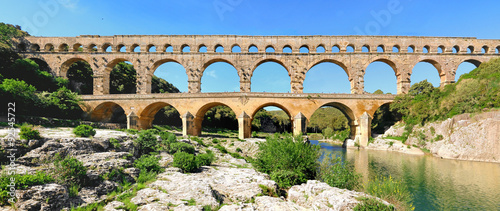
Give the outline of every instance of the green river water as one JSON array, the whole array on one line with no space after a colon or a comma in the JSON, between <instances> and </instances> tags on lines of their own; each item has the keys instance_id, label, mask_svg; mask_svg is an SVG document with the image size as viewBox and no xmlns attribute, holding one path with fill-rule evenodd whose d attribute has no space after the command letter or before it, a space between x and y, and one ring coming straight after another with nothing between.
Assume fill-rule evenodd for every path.
<instances>
[{"instance_id":1,"label":"green river water","mask_svg":"<svg viewBox=\"0 0 500 211\"><path fill-rule=\"evenodd\" d=\"M356 171L362 174L364 183L375 176L391 176L404 182L409 188L413 196L413 204L416 210L500 210L500 164L495 163L462 161L437 158L428 155L424 156L409 155L395 152L368 150L345 149L339 146L334 146L327 143L315 141L311 141L312 144L319 144L323 153L332 153L340 157L344 160L346 159L355 166Z\"/></svg>"}]
</instances>

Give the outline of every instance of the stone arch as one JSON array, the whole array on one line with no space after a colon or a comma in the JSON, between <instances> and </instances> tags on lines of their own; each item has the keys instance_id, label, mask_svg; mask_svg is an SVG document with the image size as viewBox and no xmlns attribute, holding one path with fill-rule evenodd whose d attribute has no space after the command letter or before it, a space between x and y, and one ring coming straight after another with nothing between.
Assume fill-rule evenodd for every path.
<instances>
[{"instance_id":1,"label":"stone arch","mask_svg":"<svg viewBox=\"0 0 500 211\"><path fill-rule=\"evenodd\" d=\"M247 52L251 53L255 53L253 52L252 52L249 50L253 47L255 47L257 51L256 52L260 51L258 50L260 49L256 46L258 45L252 44L251 43L247 49Z\"/></svg>"},{"instance_id":2,"label":"stone arch","mask_svg":"<svg viewBox=\"0 0 500 211\"><path fill-rule=\"evenodd\" d=\"M205 70L205 69L214 63L221 62L227 63L234 67L236 70L236 67L233 62L230 61L226 59L220 58L216 58L212 59L204 63L200 74L200 80L201 78L202 77ZM239 71L238 74L239 75L240 75Z\"/></svg>"},{"instance_id":3,"label":"stone arch","mask_svg":"<svg viewBox=\"0 0 500 211\"><path fill-rule=\"evenodd\" d=\"M83 50L83 45L80 43L75 43L74 45L73 43L73 47L72 51L75 52L77 52L81 50L82 52Z\"/></svg>"},{"instance_id":4,"label":"stone arch","mask_svg":"<svg viewBox=\"0 0 500 211\"><path fill-rule=\"evenodd\" d=\"M117 103L109 101L100 104L93 109L90 114L91 121L106 122L117 122L117 123L125 121L126 123L126 114L123 106ZM123 116L121 115L125 115L125 119Z\"/></svg>"},{"instance_id":5,"label":"stone arch","mask_svg":"<svg viewBox=\"0 0 500 211\"><path fill-rule=\"evenodd\" d=\"M281 50L282 50L282 53L286 53L285 50L286 49L290 49L290 53L294 52L293 51L292 47L290 46L292 45L284 45Z\"/></svg>"},{"instance_id":6,"label":"stone arch","mask_svg":"<svg viewBox=\"0 0 500 211\"><path fill-rule=\"evenodd\" d=\"M69 45L65 43L61 43L63 44L59 45L58 50L60 52L68 52L69 50Z\"/></svg>"},{"instance_id":7,"label":"stone arch","mask_svg":"<svg viewBox=\"0 0 500 211\"><path fill-rule=\"evenodd\" d=\"M439 75L441 76L442 72L442 68L441 64L437 61L433 59L420 59L422 60L417 60L413 65L412 63L412 67L409 71L410 75L411 75L414 68L417 64L421 62L425 62L430 64L434 66L437 70Z\"/></svg>"},{"instance_id":8,"label":"stone arch","mask_svg":"<svg viewBox=\"0 0 500 211\"><path fill-rule=\"evenodd\" d=\"M291 76L291 72L290 70L282 61L275 58L265 58L260 60L259 60L256 62L251 66L252 68L250 73L251 73L252 76L254 72L257 67L262 64L268 62L274 62L279 64L284 67L287 71L289 75L290 76Z\"/></svg>"},{"instance_id":9,"label":"stone arch","mask_svg":"<svg viewBox=\"0 0 500 211\"><path fill-rule=\"evenodd\" d=\"M58 73L53 72L53 70L49 65L45 59L43 57L39 56L32 55L32 56L28 58L33 61L39 65L40 70L42 70L51 73L53 75Z\"/></svg>"},{"instance_id":10,"label":"stone arch","mask_svg":"<svg viewBox=\"0 0 500 211\"><path fill-rule=\"evenodd\" d=\"M306 73L315 66L321 63L326 63L324 62L336 64L337 65L341 67L345 72L350 79L350 75L349 70L347 66L341 62L337 60L331 59L321 59L321 60L311 63L312 64L307 67L307 71Z\"/></svg>"},{"instance_id":11,"label":"stone arch","mask_svg":"<svg viewBox=\"0 0 500 211\"><path fill-rule=\"evenodd\" d=\"M152 103L147 106L138 114L140 120L141 119L142 120L141 125L142 128L151 128L154 120L155 115L163 108L167 106L172 106L175 110L179 111L174 105L164 102L154 102L156 103Z\"/></svg>"},{"instance_id":12,"label":"stone arch","mask_svg":"<svg viewBox=\"0 0 500 211\"><path fill-rule=\"evenodd\" d=\"M474 65L475 67L476 65L476 68L480 66L482 62L482 61L479 60L474 58L464 58L466 59L462 59L458 64L459 65L465 62L468 62Z\"/></svg>"},{"instance_id":13,"label":"stone arch","mask_svg":"<svg viewBox=\"0 0 500 211\"><path fill-rule=\"evenodd\" d=\"M110 46L111 47L111 51L110 52L114 51L112 50L113 48L111 43L104 43L101 47L102 52L107 52L107 50Z\"/></svg>"},{"instance_id":14,"label":"stone arch","mask_svg":"<svg viewBox=\"0 0 500 211\"><path fill-rule=\"evenodd\" d=\"M51 43L47 43L44 47L44 51L49 52L56 50L55 49L53 44Z\"/></svg>"},{"instance_id":15,"label":"stone arch","mask_svg":"<svg viewBox=\"0 0 500 211\"><path fill-rule=\"evenodd\" d=\"M156 48L157 47L153 44L149 44L147 45L145 50L147 51L145 52L154 52L152 51L151 50L154 46L155 50L156 51L157 51Z\"/></svg>"},{"instance_id":16,"label":"stone arch","mask_svg":"<svg viewBox=\"0 0 500 211\"><path fill-rule=\"evenodd\" d=\"M191 49L189 45L187 44L183 44L182 46L181 44L180 52L184 53L188 53L191 52Z\"/></svg>"},{"instance_id":17,"label":"stone arch","mask_svg":"<svg viewBox=\"0 0 500 211\"><path fill-rule=\"evenodd\" d=\"M139 48L139 52L143 51L142 50L141 48L140 50L140 45L135 43L132 45L131 46L129 49L129 52L136 52L136 49Z\"/></svg>"},{"instance_id":18,"label":"stone arch","mask_svg":"<svg viewBox=\"0 0 500 211\"><path fill-rule=\"evenodd\" d=\"M213 52L217 52L217 50L219 47L222 49L222 52L218 52L219 53L223 53L225 50L224 46L221 44L216 44L214 47Z\"/></svg>"},{"instance_id":19,"label":"stone arch","mask_svg":"<svg viewBox=\"0 0 500 211\"><path fill-rule=\"evenodd\" d=\"M211 102L206 104L205 104L198 109L196 113L195 118L202 120L203 120L205 113L210 109L216 106L224 106L228 107L237 115L238 115L237 110L236 110L232 107L227 104L220 102ZM200 122L200 130L201 128L201 120Z\"/></svg>"},{"instance_id":20,"label":"stone arch","mask_svg":"<svg viewBox=\"0 0 500 211\"><path fill-rule=\"evenodd\" d=\"M292 114L289 109L286 108L286 107L279 103L273 102L269 102L259 105L254 109L253 108L252 112L250 116L252 121L254 118L254 117L260 109L270 106L272 106L277 107L281 109L289 116L289 117L291 121L293 117Z\"/></svg>"},{"instance_id":21,"label":"stone arch","mask_svg":"<svg viewBox=\"0 0 500 211\"><path fill-rule=\"evenodd\" d=\"M346 53L350 47L352 50L352 52L348 52L348 53L352 53L356 52L356 48L354 44L350 44L346 45L346 46L345 50L346 48Z\"/></svg>"},{"instance_id":22,"label":"stone arch","mask_svg":"<svg viewBox=\"0 0 500 211\"><path fill-rule=\"evenodd\" d=\"M336 108L342 112L346 118L347 118L350 129L350 135L352 139L356 134L356 121L357 119L353 110L348 106L340 102L333 101L331 102L325 103L316 107L312 112L308 112L306 117L309 121L310 120L313 114L319 109L325 106L330 106Z\"/></svg>"},{"instance_id":23,"label":"stone arch","mask_svg":"<svg viewBox=\"0 0 500 211\"><path fill-rule=\"evenodd\" d=\"M370 64L374 63L375 62L382 62L390 66L393 70L396 76L397 75L398 75L399 70L398 69L396 63L387 58L383 57L375 57L375 58L369 61L364 68L364 70L366 70Z\"/></svg>"},{"instance_id":24,"label":"stone arch","mask_svg":"<svg viewBox=\"0 0 500 211\"><path fill-rule=\"evenodd\" d=\"M108 77L114 67L119 63L122 62L130 62L135 66L133 62L134 60L130 58L119 57L112 60L106 64L105 73Z\"/></svg>"},{"instance_id":25,"label":"stone arch","mask_svg":"<svg viewBox=\"0 0 500 211\"><path fill-rule=\"evenodd\" d=\"M200 44L199 46L198 44L198 49L196 49L196 52L204 53L208 52L208 49L206 45L204 44ZM203 47L205 49L206 50L202 51Z\"/></svg>"},{"instance_id":26,"label":"stone arch","mask_svg":"<svg viewBox=\"0 0 500 211\"><path fill-rule=\"evenodd\" d=\"M386 51L385 45L381 44L377 46L377 52L381 53L385 53ZM380 52L379 50L380 48Z\"/></svg>"},{"instance_id":27,"label":"stone arch","mask_svg":"<svg viewBox=\"0 0 500 211\"><path fill-rule=\"evenodd\" d=\"M236 44L231 45L231 52L234 53L241 53L241 48L238 44L234 43ZM239 48L239 52L237 51L236 47Z\"/></svg>"},{"instance_id":28,"label":"stone arch","mask_svg":"<svg viewBox=\"0 0 500 211\"><path fill-rule=\"evenodd\" d=\"M316 53L326 53L327 51L325 46L327 45L324 44L319 44L316 48L315 54ZM318 49L323 49L323 52L319 52L320 50Z\"/></svg>"},{"instance_id":29,"label":"stone arch","mask_svg":"<svg viewBox=\"0 0 500 211\"><path fill-rule=\"evenodd\" d=\"M88 45L87 50L89 52L97 52L98 50L97 45L93 43L92 43Z\"/></svg>"},{"instance_id":30,"label":"stone arch","mask_svg":"<svg viewBox=\"0 0 500 211\"><path fill-rule=\"evenodd\" d=\"M300 52L303 53L310 53L310 49L309 45L305 44L303 45L301 45L299 49L299 52L303 50L301 49L305 49L306 52Z\"/></svg>"},{"instance_id":31,"label":"stone arch","mask_svg":"<svg viewBox=\"0 0 500 211\"><path fill-rule=\"evenodd\" d=\"M401 52L401 48L399 44L398 46L397 44L393 46L392 51L394 53L400 53Z\"/></svg>"},{"instance_id":32,"label":"stone arch","mask_svg":"<svg viewBox=\"0 0 500 211\"><path fill-rule=\"evenodd\" d=\"M268 49L272 49L272 52L270 53L275 53L276 52L276 48L272 45L267 45L265 48L266 53L268 53Z\"/></svg>"},{"instance_id":33,"label":"stone arch","mask_svg":"<svg viewBox=\"0 0 500 211\"><path fill-rule=\"evenodd\" d=\"M39 52L40 50L40 46L37 44L31 44L30 49L32 52Z\"/></svg>"},{"instance_id":34,"label":"stone arch","mask_svg":"<svg viewBox=\"0 0 500 211\"><path fill-rule=\"evenodd\" d=\"M74 57L67 60L61 65L60 70L59 76L67 79L67 73L69 69L72 64L78 61L84 61L88 63L88 64L92 64L89 61L83 58L78 57Z\"/></svg>"},{"instance_id":35,"label":"stone arch","mask_svg":"<svg viewBox=\"0 0 500 211\"><path fill-rule=\"evenodd\" d=\"M186 70L185 65L184 65L180 62L177 60L170 58L166 58L168 59L163 59L153 62L155 63L151 66L150 71L151 71L150 74L153 75L156 70L157 70L157 68L164 64L168 62L173 62L177 63L181 65L185 68Z\"/></svg>"},{"instance_id":36,"label":"stone arch","mask_svg":"<svg viewBox=\"0 0 500 211\"><path fill-rule=\"evenodd\" d=\"M127 47L124 45L126 44L120 43L117 45L116 46L115 52L121 52L121 50L124 46L125 47L124 52L128 51L127 50Z\"/></svg>"},{"instance_id":37,"label":"stone arch","mask_svg":"<svg viewBox=\"0 0 500 211\"><path fill-rule=\"evenodd\" d=\"M371 52L372 48L371 50L370 45L366 44L362 46L362 52L368 52L367 53ZM366 48L366 51L365 50Z\"/></svg>"}]
</instances>

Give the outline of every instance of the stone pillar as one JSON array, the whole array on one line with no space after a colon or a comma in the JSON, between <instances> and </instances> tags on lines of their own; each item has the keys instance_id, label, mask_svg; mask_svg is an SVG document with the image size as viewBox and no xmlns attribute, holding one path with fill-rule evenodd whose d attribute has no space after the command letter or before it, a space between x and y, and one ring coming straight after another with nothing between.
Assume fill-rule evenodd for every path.
<instances>
[{"instance_id":1,"label":"stone pillar","mask_svg":"<svg viewBox=\"0 0 500 211\"><path fill-rule=\"evenodd\" d=\"M149 72L149 71L142 73L138 73L142 70L136 70L138 71L137 78L136 93L139 94L150 94L152 91L152 76Z\"/></svg>"},{"instance_id":2,"label":"stone pillar","mask_svg":"<svg viewBox=\"0 0 500 211\"><path fill-rule=\"evenodd\" d=\"M240 139L250 138L251 136L251 119L249 115L244 112L238 116L239 137L238 135L239 140Z\"/></svg>"},{"instance_id":3,"label":"stone pillar","mask_svg":"<svg viewBox=\"0 0 500 211\"><path fill-rule=\"evenodd\" d=\"M348 69L350 73L349 75L349 79L351 86L351 94L363 94L364 92L364 80L365 68L363 64L359 61L357 61L357 62L353 64L354 65L348 68Z\"/></svg>"},{"instance_id":4,"label":"stone pillar","mask_svg":"<svg viewBox=\"0 0 500 211\"><path fill-rule=\"evenodd\" d=\"M251 92L251 82L249 81L240 81L240 92Z\"/></svg>"},{"instance_id":5,"label":"stone pillar","mask_svg":"<svg viewBox=\"0 0 500 211\"><path fill-rule=\"evenodd\" d=\"M361 147L366 147L368 144L369 137L371 137L371 125L372 117L366 112L364 112L358 119L358 125L357 127L355 141L357 141Z\"/></svg>"},{"instance_id":6,"label":"stone pillar","mask_svg":"<svg viewBox=\"0 0 500 211\"><path fill-rule=\"evenodd\" d=\"M396 73L397 81L397 94L405 94L409 92L411 86L411 82L410 77L411 79L412 66L407 64L402 64L399 67L397 75Z\"/></svg>"},{"instance_id":7,"label":"stone pillar","mask_svg":"<svg viewBox=\"0 0 500 211\"><path fill-rule=\"evenodd\" d=\"M191 93L200 93L201 91L201 81L199 80L189 80L188 83L188 92Z\"/></svg>"},{"instance_id":8,"label":"stone pillar","mask_svg":"<svg viewBox=\"0 0 500 211\"><path fill-rule=\"evenodd\" d=\"M297 80L293 80L292 82L291 80L291 92L294 93L303 93L303 80L301 81Z\"/></svg>"},{"instance_id":9,"label":"stone pillar","mask_svg":"<svg viewBox=\"0 0 500 211\"><path fill-rule=\"evenodd\" d=\"M442 88L446 85L450 84L455 83L455 78L456 70L460 64L459 61L451 61L441 66L440 79L441 79L440 83L440 87Z\"/></svg>"},{"instance_id":10,"label":"stone pillar","mask_svg":"<svg viewBox=\"0 0 500 211\"><path fill-rule=\"evenodd\" d=\"M139 118L133 111L128 115L127 116L127 129L141 129L139 123Z\"/></svg>"},{"instance_id":11,"label":"stone pillar","mask_svg":"<svg viewBox=\"0 0 500 211\"><path fill-rule=\"evenodd\" d=\"M290 81L291 87L291 92L294 93L303 93L303 85L305 78L305 77L307 70L307 66L303 61L298 58L290 65L290 70L289 74L291 78L291 83Z\"/></svg>"},{"instance_id":12,"label":"stone pillar","mask_svg":"<svg viewBox=\"0 0 500 211\"><path fill-rule=\"evenodd\" d=\"M181 116L182 120L183 134L185 137L189 135L193 136L197 136L201 135L201 121L198 121L190 112L186 112L185 114Z\"/></svg>"},{"instance_id":13,"label":"stone pillar","mask_svg":"<svg viewBox=\"0 0 500 211\"><path fill-rule=\"evenodd\" d=\"M102 95L109 94L109 75L97 74L96 73L93 77L93 94L96 95Z\"/></svg>"},{"instance_id":14,"label":"stone pillar","mask_svg":"<svg viewBox=\"0 0 500 211\"><path fill-rule=\"evenodd\" d=\"M300 112L294 117L293 122L293 135L301 135L306 133L307 131L307 118Z\"/></svg>"}]
</instances>

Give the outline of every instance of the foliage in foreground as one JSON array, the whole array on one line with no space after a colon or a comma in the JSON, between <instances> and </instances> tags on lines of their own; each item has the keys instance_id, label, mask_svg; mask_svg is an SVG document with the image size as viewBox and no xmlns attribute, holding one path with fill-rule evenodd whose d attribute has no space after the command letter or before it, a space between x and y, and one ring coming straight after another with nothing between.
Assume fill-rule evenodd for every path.
<instances>
[{"instance_id":1,"label":"foliage in foreground","mask_svg":"<svg viewBox=\"0 0 500 211\"><path fill-rule=\"evenodd\" d=\"M80 125L73 129L73 132L76 136L81 137L88 137L93 136L97 133L96 132L92 126L88 125Z\"/></svg>"},{"instance_id":2,"label":"foliage in foreground","mask_svg":"<svg viewBox=\"0 0 500 211\"><path fill-rule=\"evenodd\" d=\"M26 140L34 140L41 139L41 137L39 131L35 129L31 126L23 125L22 127L21 125L19 136L20 134L20 138Z\"/></svg>"},{"instance_id":3,"label":"foliage in foreground","mask_svg":"<svg viewBox=\"0 0 500 211\"><path fill-rule=\"evenodd\" d=\"M75 158L71 157L67 157L63 159L56 155L54 162L54 167L53 174L55 179L57 183L69 186L74 185L82 185L86 183L88 179L86 174L87 170L83 163Z\"/></svg>"},{"instance_id":4,"label":"foliage in foreground","mask_svg":"<svg viewBox=\"0 0 500 211\"><path fill-rule=\"evenodd\" d=\"M8 204L9 197L9 191L11 182L11 178L15 178L15 188L21 190L26 189L31 186L40 185L52 182L55 180L53 178L49 173L39 171L32 175L28 174L22 175L17 174L11 175L4 174L0 176L0 204L4 205Z\"/></svg>"},{"instance_id":5,"label":"foliage in foreground","mask_svg":"<svg viewBox=\"0 0 500 211\"><path fill-rule=\"evenodd\" d=\"M257 170L269 174L273 180L275 180L281 188L286 188L306 182L309 179L314 179L316 176L316 171L319 166L317 162L320 155L319 146L307 144L303 142L301 137L293 137L288 135L281 139L278 133L273 136L267 137L267 141L259 143L259 152L253 162Z\"/></svg>"},{"instance_id":6,"label":"foliage in foreground","mask_svg":"<svg viewBox=\"0 0 500 211\"><path fill-rule=\"evenodd\" d=\"M353 208L354 211L392 211L396 209L391 205L387 205L378 200L374 198L372 198L362 197L357 199L362 202Z\"/></svg>"},{"instance_id":7,"label":"foliage in foreground","mask_svg":"<svg viewBox=\"0 0 500 211\"><path fill-rule=\"evenodd\" d=\"M142 173L142 171L152 171L158 173L162 171L162 169L159 163L159 161L161 158L154 155L143 155L138 159L134 161L134 167L140 169Z\"/></svg>"},{"instance_id":8,"label":"foliage in foreground","mask_svg":"<svg viewBox=\"0 0 500 211\"><path fill-rule=\"evenodd\" d=\"M318 179L324 182L333 187L337 187L337 188L353 190L357 189L361 187L361 175L355 172L353 166L346 161L343 163L340 157L332 158L328 155L325 155L322 161L318 175Z\"/></svg>"},{"instance_id":9,"label":"foliage in foreground","mask_svg":"<svg viewBox=\"0 0 500 211\"><path fill-rule=\"evenodd\" d=\"M194 172L202 166L209 166L215 159L215 155L210 151L204 154L195 155L185 152L180 151L174 154L173 166L176 167L180 168L185 172Z\"/></svg>"},{"instance_id":10,"label":"foliage in foreground","mask_svg":"<svg viewBox=\"0 0 500 211\"><path fill-rule=\"evenodd\" d=\"M409 191L407 186L401 181L394 180L392 177L387 177L377 178L376 178L368 182L368 185L366 187L366 192L371 195L378 197L389 202L390 203L395 205L398 210L413 210L414 208L412 204L412 197Z\"/></svg>"}]
</instances>

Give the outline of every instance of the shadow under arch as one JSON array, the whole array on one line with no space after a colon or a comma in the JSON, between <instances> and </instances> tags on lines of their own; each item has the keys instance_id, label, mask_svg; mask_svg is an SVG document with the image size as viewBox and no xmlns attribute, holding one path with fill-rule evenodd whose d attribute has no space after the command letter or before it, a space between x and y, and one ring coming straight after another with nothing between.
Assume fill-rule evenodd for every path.
<instances>
[{"instance_id":1,"label":"shadow under arch","mask_svg":"<svg viewBox=\"0 0 500 211\"><path fill-rule=\"evenodd\" d=\"M371 113L369 110L369 114L373 117L371 125L372 134L383 134L386 130L389 127L393 125L400 120L401 120L402 117L400 113L390 111L390 105L394 102L388 102L378 106L376 110Z\"/></svg>"},{"instance_id":2,"label":"shadow under arch","mask_svg":"<svg viewBox=\"0 0 500 211\"><path fill-rule=\"evenodd\" d=\"M335 108L342 112L347 119L348 120L348 124L350 128L350 138L354 138L354 137L356 133L356 127L355 122L356 118L351 108L344 104L339 102L330 102L319 106L311 115L306 118L310 119L314 113L315 112L319 109L326 106L334 107Z\"/></svg>"},{"instance_id":3,"label":"shadow under arch","mask_svg":"<svg viewBox=\"0 0 500 211\"><path fill-rule=\"evenodd\" d=\"M67 74L69 69L73 63L80 61L83 61L89 64L90 64L90 62L82 58L75 57L67 60L61 65L60 74L61 77L67 78Z\"/></svg>"},{"instance_id":4,"label":"shadow under arch","mask_svg":"<svg viewBox=\"0 0 500 211\"><path fill-rule=\"evenodd\" d=\"M168 106L174 107L173 108L177 111L178 111L176 107L171 104L164 102L156 102L149 105L143 109L139 116L142 119L146 119L148 128L152 127L153 121L154 121L156 116L160 110ZM179 114L178 118L180 119L181 117Z\"/></svg>"},{"instance_id":5,"label":"shadow under arch","mask_svg":"<svg viewBox=\"0 0 500 211\"><path fill-rule=\"evenodd\" d=\"M90 117L91 121L101 122L112 123L126 123L126 115L125 115L123 107L117 103L108 101L100 104L94 108L91 112Z\"/></svg>"},{"instance_id":6,"label":"shadow under arch","mask_svg":"<svg viewBox=\"0 0 500 211\"><path fill-rule=\"evenodd\" d=\"M37 64L39 65L40 70L45 71L52 74L53 75L55 74L52 70L51 68L45 60L46 59L34 57L31 57L27 58L33 61Z\"/></svg>"}]
</instances>

